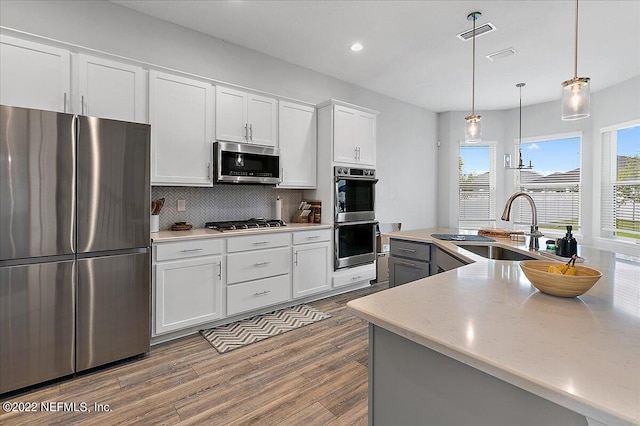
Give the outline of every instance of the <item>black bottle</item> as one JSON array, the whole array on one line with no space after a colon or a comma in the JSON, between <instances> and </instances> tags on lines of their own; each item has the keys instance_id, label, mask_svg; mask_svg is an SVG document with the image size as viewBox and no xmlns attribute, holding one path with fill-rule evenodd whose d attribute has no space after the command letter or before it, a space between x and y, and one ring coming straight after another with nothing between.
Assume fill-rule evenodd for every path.
<instances>
[{"instance_id":1,"label":"black bottle","mask_svg":"<svg viewBox=\"0 0 640 426\"><path fill-rule=\"evenodd\" d=\"M577 243L576 239L572 235L572 226L570 225L566 227L567 231L566 236L558 241L558 245L556 251L556 255L564 257L570 257L577 253Z\"/></svg>"}]
</instances>

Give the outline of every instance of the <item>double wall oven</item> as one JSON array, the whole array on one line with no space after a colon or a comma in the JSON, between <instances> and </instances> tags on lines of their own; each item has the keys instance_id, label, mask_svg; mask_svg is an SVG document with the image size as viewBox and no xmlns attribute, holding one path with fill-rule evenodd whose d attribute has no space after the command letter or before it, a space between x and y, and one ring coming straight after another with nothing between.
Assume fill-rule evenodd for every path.
<instances>
[{"instance_id":1,"label":"double wall oven","mask_svg":"<svg viewBox=\"0 0 640 426\"><path fill-rule=\"evenodd\" d=\"M335 201L335 256L334 269L339 269L374 262L376 258L376 228L377 222L375 218L375 186L377 182L374 169L353 168L337 165L334 169L335 189L334 197Z\"/></svg>"}]
</instances>

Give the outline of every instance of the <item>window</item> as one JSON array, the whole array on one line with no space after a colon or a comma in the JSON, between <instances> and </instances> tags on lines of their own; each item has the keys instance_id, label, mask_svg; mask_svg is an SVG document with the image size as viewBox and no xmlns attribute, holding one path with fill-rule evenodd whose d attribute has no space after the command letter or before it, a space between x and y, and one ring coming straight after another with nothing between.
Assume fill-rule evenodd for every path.
<instances>
[{"instance_id":1,"label":"window","mask_svg":"<svg viewBox=\"0 0 640 426\"><path fill-rule=\"evenodd\" d=\"M458 184L459 192L459 213L458 228L477 229L484 227L494 227L496 219L495 172L495 144L473 145L461 144L459 150L459 158L458 162L459 172Z\"/></svg>"},{"instance_id":2,"label":"window","mask_svg":"<svg viewBox=\"0 0 640 426\"><path fill-rule=\"evenodd\" d=\"M580 216L581 194L581 136L576 134L544 137L523 141L520 147L525 164L532 163L533 169L524 169L516 173L516 187L530 195L536 204L538 225L541 229L564 231L567 225L573 226L574 232L579 232L581 224ZM514 223L530 225L532 213L527 201L520 197L518 212L514 219Z\"/></svg>"},{"instance_id":3,"label":"window","mask_svg":"<svg viewBox=\"0 0 640 426\"><path fill-rule=\"evenodd\" d=\"M601 226L603 237L624 241L640 242L640 120L603 132L603 150L602 154L603 168L601 195Z\"/></svg>"}]
</instances>

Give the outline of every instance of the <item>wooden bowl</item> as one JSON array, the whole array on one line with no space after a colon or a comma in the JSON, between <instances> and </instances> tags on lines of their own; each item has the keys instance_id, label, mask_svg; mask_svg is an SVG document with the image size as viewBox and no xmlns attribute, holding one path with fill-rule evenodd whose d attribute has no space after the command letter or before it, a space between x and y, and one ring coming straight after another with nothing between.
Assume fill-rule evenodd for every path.
<instances>
[{"instance_id":1,"label":"wooden bowl","mask_svg":"<svg viewBox=\"0 0 640 426\"><path fill-rule=\"evenodd\" d=\"M559 266L563 263L555 262L533 260L520 262L520 267L533 286L543 293L561 297L574 297L583 294L593 287L602 275L600 271L583 266L576 266L576 275L566 275L546 272L550 266Z\"/></svg>"}]
</instances>

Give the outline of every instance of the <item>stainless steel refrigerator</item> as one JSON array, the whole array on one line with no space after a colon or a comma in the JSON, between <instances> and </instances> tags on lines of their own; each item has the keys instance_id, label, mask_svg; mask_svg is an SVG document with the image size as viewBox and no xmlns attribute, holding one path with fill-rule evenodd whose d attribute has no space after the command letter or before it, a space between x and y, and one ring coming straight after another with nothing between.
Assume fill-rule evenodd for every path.
<instances>
[{"instance_id":1,"label":"stainless steel refrigerator","mask_svg":"<svg viewBox=\"0 0 640 426\"><path fill-rule=\"evenodd\" d=\"M150 246L149 223L150 189L150 133L148 125L0 105L0 394L143 353L150 349Z\"/></svg>"}]
</instances>

